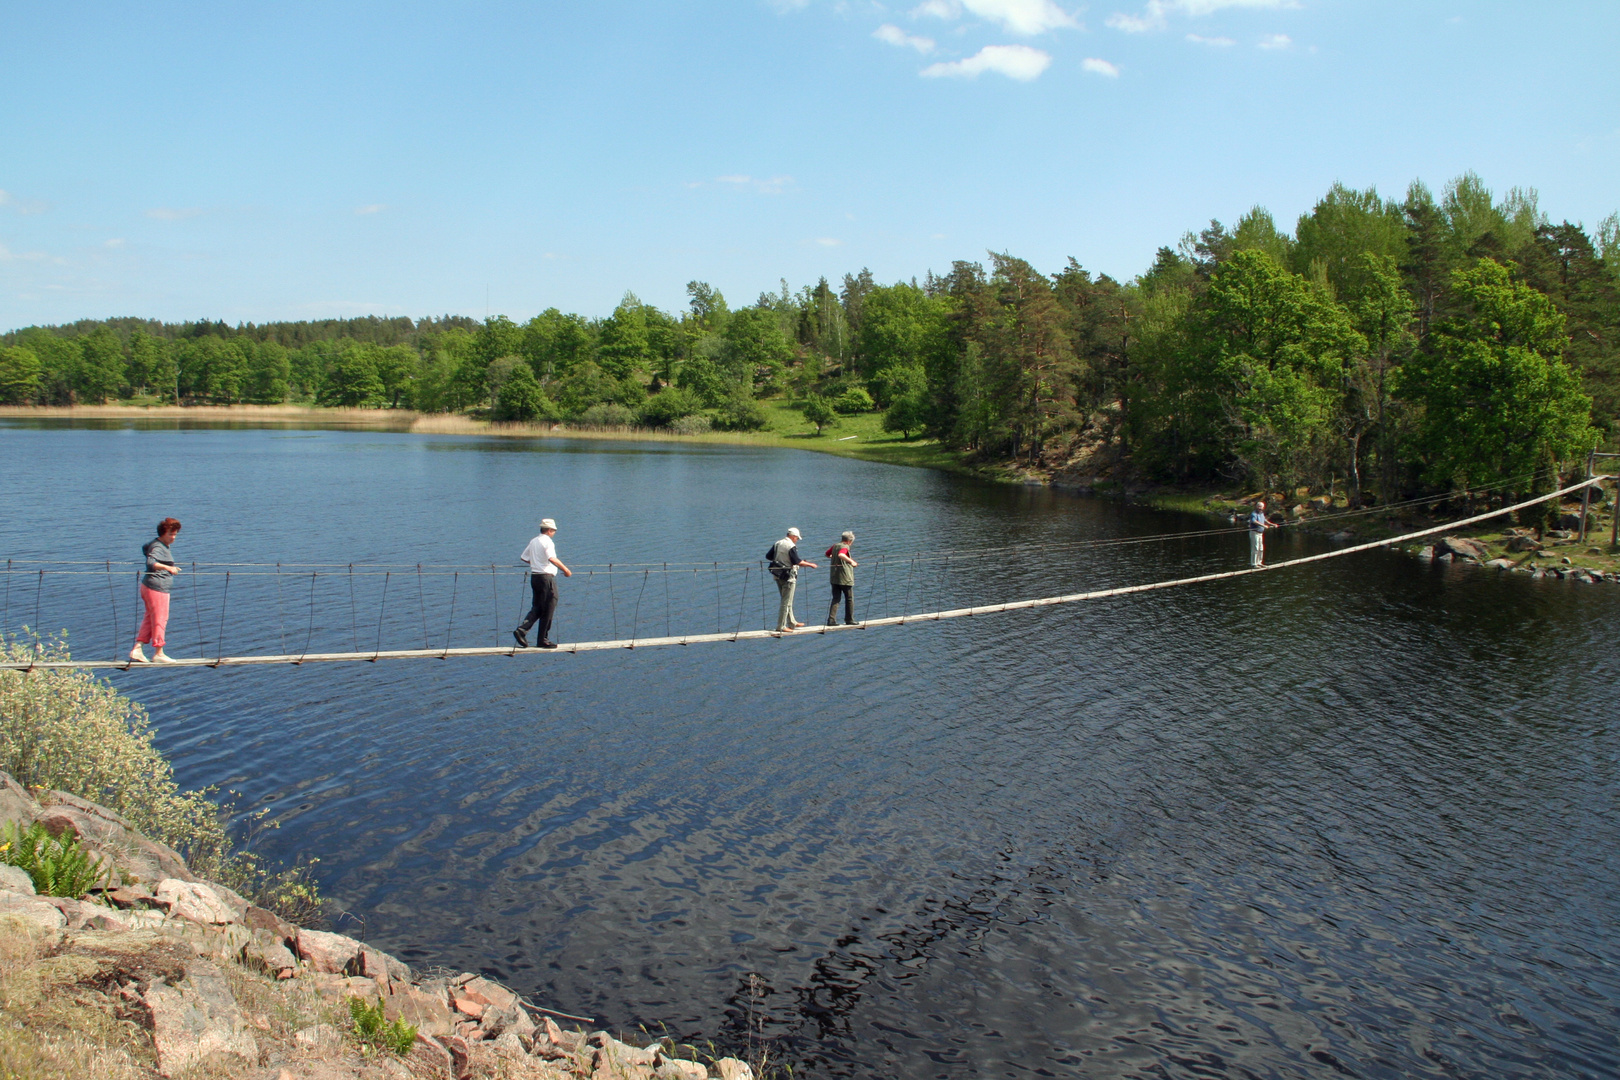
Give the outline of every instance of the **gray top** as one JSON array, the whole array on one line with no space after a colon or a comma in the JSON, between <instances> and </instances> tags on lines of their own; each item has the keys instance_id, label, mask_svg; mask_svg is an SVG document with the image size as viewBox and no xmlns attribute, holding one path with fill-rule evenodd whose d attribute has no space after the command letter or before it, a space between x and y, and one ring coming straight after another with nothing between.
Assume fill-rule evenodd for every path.
<instances>
[{"instance_id":1,"label":"gray top","mask_svg":"<svg viewBox=\"0 0 1620 1080\"><path fill-rule=\"evenodd\" d=\"M803 560L799 555L796 542L791 538L784 537L773 546L771 557L771 571L780 581L796 580L798 566Z\"/></svg>"},{"instance_id":2,"label":"gray top","mask_svg":"<svg viewBox=\"0 0 1620 1080\"><path fill-rule=\"evenodd\" d=\"M160 568L158 564L176 564L170 548L159 539L155 538L142 547L142 551L145 558L146 572L142 579L142 584L153 591L170 593L173 576L168 570Z\"/></svg>"}]
</instances>

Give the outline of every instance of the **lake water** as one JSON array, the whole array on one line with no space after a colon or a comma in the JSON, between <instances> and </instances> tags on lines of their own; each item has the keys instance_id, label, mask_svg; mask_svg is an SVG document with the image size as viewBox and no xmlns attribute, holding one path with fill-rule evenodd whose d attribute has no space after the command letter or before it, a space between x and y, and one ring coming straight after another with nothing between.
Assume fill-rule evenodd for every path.
<instances>
[{"instance_id":1,"label":"lake water","mask_svg":"<svg viewBox=\"0 0 1620 1080\"><path fill-rule=\"evenodd\" d=\"M272 857L318 856L321 885L345 913L339 927L418 964L487 971L560 1010L744 1048L751 1023L802 1074L866 1077L1152 1076L1589 1077L1620 1075L1620 815L1615 665L1620 589L1445 567L1378 551L1254 578L1059 608L803 639L587 654L111 674L113 683L145 704L185 785L220 784L279 823L259 844ZM558 553L582 571L561 585L560 640L758 628L775 599L746 564L795 524L812 559L845 527L857 532L857 603L879 613L1046 595L1243 565L1241 533L1091 550L1075 541L1207 529L1207 520L793 451L329 431L11 424L0 427L0 546L12 560L132 560L160 516L184 520L176 557L201 563L284 563L180 579L169 651L186 655L504 643L526 600L517 555L543 515L559 520ZM9 574L5 626L66 630L78 656L121 655L133 630L133 576ZM800 618L825 617L823 570L804 573ZM1278 559L1326 543L1293 535L1271 543Z\"/></svg>"}]
</instances>

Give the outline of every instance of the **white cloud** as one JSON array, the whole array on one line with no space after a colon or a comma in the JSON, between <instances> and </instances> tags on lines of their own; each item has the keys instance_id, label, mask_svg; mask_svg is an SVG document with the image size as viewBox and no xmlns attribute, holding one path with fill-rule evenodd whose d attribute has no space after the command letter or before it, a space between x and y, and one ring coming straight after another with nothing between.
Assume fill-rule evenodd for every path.
<instances>
[{"instance_id":1,"label":"white cloud","mask_svg":"<svg viewBox=\"0 0 1620 1080\"><path fill-rule=\"evenodd\" d=\"M1171 6L1179 9L1188 15L1196 17L1209 15L1228 8L1266 9L1270 10L1285 9L1297 9L1300 5L1297 0L1172 0Z\"/></svg>"},{"instance_id":2,"label":"white cloud","mask_svg":"<svg viewBox=\"0 0 1620 1080\"><path fill-rule=\"evenodd\" d=\"M160 208L147 209L146 216L157 220L174 222L194 218L207 212L200 208Z\"/></svg>"},{"instance_id":3,"label":"white cloud","mask_svg":"<svg viewBox=\"0 0 1620 1080\"><path fill-rule=\"evenodd\" d=\"M105 241L104 246L110 249L122 248L126 242L123 238L111 238Z\"/></svg>"},{"instance_id":4,"label":"white cloud","mask_svg":"<svg viewBox=\"0 0 1620 1080\"><path fill-rule=\"evenodd\" d=\"M1188 41L1213 47L1230 47L1236 43L1233 39L1226 37L1207 37L1190 33L1185 36Z\"/></svg>"},{"instance_id":5,"label":"white cloud","mask_svg":"<svg viewBox=\"0 0 1620 1080\"><path fill-rule=\"evenodd\" d=\"M750 188L762 194L780 194L794 183L793 178L787 175L779 175L767 178L756 178L746 174L730 174L716 177L714 182L740 188Z\"/></svg>"},{"instance_id":6,"label":"white cloud","mask_svg":"<svg viewBox=\"0 0 1620 1080\"><path fill-rule=\"evenodd\" d=\"M1269 50L1278 50L1290 48L1293 42L1288 35L1282 34L1273 34L1262 38L1257 47Z\"/></svg>"},{"instance_id":7,"label":"white cloud","mask_svg":"<svg viewBox=\"0 0 1620 1080\"><path fill-rule=\"evenodd\" d=\"M932 64L920 73L925 77L975 77L985 71L993 71L1018 81L1033 81L1051 65L1051 56L1046 52L1023 45L993 45L984 47L974 56L962 60Z\"/></svg>"},{"instance_id":8,"label":"white cloud","mask_svg":"<svg viewBox=\"0 0 1620 1080\"><path fill-rule=\"evenodd\" d=\"M1050 0L962 0L964 7L970 12L998 23L1009 33L1024 35L1034 35L1061 28L1079 28L1078 21Z\"/></svg>"},{"instance_id":9,"label":"white cloud","mask_svg":"<svg viewBox=\"0 0 1620 1080\"><path fill-rule=\"evenodd\" d=\"M1135 16L1117 12L1112 14L1105 20L1105 24L1111 28L1130 33L1140 33L1162 28L1165 24L1161 16L1156 19L1153 15Z\"/></svg>"},{"instance_id":10,"label":"white cloud","mask_svg":"<svg viewBox=\"0 0 1620 1080\"><path fill-rule=\"evenodd\" d=\"M1172 15L1195 17L1208 16L1224 9L1233 8L1272 10L1299 8L1298 0L1149 0L1142 12L1136 15L1116 12L1108 17L1105 25L1125 32L1138 33L1164 29Z\"/></svg>"},{"instance_id":11,"label":"white cloud","mask_svg":"<svg viewBox=\"0 0 1620 1080\"><path fill-rule=\"evenodd\" d=\"M372 215L382 212L388 208L386 204L369 204L355 208L354 214L358 216Z\"/></svg>"},{"instance_id":12,"label":"white cloud","mask_svg":"<svg viewBox=\"0 0 1620 1080\"><path fill-rule=\"evenodd\" d=\"M963 10L996 23L1007 32L1019 35L1030 36L1061 28L1080 28L1079 21L1051 0L927 0L912 11L913 16L931 16L946 19L958 18Z\"/></svg>"},{"instance_id":13,"label":"white cloud","mask_svg":"<svg viewBox=\"0 0 1620 1080\"><path fill-rule=\"evenodd\" d=\"M815 239L815 243L824 247L837 247L841 246L845 243L840 239L825 237Z\"/></svg>"},{"instance_id":14,"label":"white cloud","mask_svg":"<svg viewBox=\"0 0 1620 1080\"><path fill-rule=\"evenodd\" d=\"M883 24L872 35L879 40L900 47L911 47L924 54L931 52L935 46L934 40L926 37L908 35L898 27L891 24Z\"/></svg>"},{"instance_id":15,"label":"white cloud","mask_svg":"<svg viewBox=\"0 0 1620 1080\"><path fill-rule=\"evenodd\" d=\"M4 245L0 243L0 262L19 261L35 262L40 261L48 261L52 258L45 252L40 251L24 252L14 252Z\"/></svg>"},{"instance_id":16,"label":"white cloud","mask_svg":"<svg viewBox=\"0 0 1620 1080\"><path fill-rule=\"evenodd\" d=\"M1087 72L1111 78L1117 78L1120 73L1119 67L1107 61L1097 58L1085 58L1082 62L1082 69Z\"/></svg>"},{"instance_id":17,"label":"white cloud","mask_svg":"<svg viewBox=\"0 0 1620 1080\"><path fill-rule=\"evenodd\" d=\"M32 200L20 199L16 196L4 190L0 190L0 207L8 207L20 214L29 215L44 213L49 208L49 204L38 200Z\"/></svg>"}]
</instances>

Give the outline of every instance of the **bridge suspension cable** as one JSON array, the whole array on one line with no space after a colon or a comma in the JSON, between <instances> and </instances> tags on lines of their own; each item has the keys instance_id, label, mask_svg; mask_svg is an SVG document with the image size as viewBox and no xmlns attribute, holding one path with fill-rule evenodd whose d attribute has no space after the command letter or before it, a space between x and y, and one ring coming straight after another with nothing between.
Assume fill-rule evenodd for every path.
<instances>
[{"instance_id":1,"label":"bridge suspension cable","mask_svg":"<svg viewBox=\"0 0 1620 1080\"><path fill-rule=\"evenodd\" d=\"M770 639L818 637L825 634L874 629L1064 605L1265 574L1384 548L1483 522L1557 499L1611 478L1596 476L1536 497L1458 520L1395 536L1266 565L1062 595L870 618L853 624L818 626L792 633L741 629L754 565L744 565L742 597L734 630L711 633L641 637L637 621L630 637L562 643L555 650L527 649L512 646L450 647L448 629L445 646L416 649L382 649L382 612L392 571L385 572L376 644L371 651L309 653L309 635L313 635L313 614L303 653L227 656L223 650L227 589L222 597L219 635L214 656L177 659L166 665L135 664L128 660L64 660L35 656L0 661L0 670L141 668L161 670L200 667L208 668L267 665L489 656L536 657L606 651ZM639 620L640 606L652 568L643 566L632 619ZM607 577L615 626L618 614L610 570L595 572ZM1208 535L1241 530L1219 529L1171 536ZM938 553L937 559L962 558L968 553ZM321 571L310 571L312 613L315 580ZM762 579L758 591L762 602L768 603ZM688 566L685 572L702 573L702 567ZM425 605L422 609L424 638L427 633ZM909 602L910 576L902 605ZM879 579L887 602L887 580ZM43 578L44 571L28 571L29 575ZM721 615L717 578L717 617ZM452 594L451 628L454 624L454 598Z\"/></svg>"}]
</instances>

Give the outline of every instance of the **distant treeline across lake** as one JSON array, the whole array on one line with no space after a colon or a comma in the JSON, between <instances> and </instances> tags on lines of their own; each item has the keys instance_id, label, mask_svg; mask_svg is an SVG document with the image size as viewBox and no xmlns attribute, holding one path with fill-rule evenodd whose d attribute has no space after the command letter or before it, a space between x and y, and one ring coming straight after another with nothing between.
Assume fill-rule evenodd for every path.
<instances>
[{"instance_id":1,"label":"distant treeline across lake","mask_svg":"<svg viewBox=\"0 0 1620 1080\"><path fill-rule=\"evenodd\" d=\"M865 270L794 291L786 284L739 308L703 281L687 283L688 309L668 313L628 293L608 317L592 318L548 308L521 325L506 317L374 318L230 325L119 318L16 330L0 336L0 403L55 405L127 400L204 404L287 403L479 413L500 420L564 420L691 430L757 430L768 423L761 399L788 398L817 427L841 414L881 411L883 428L898 438L931 437L973 459L1049 467L1100 443L1141 477L1171 482L1336 485L1355 502L1442 487L1541 492L1596 445L1615 442L1620 404L1620 217L1611 214L1591 233L1567 220L1554 225L1530 190L1514 189L1498 199L1471 173L1449 183L1439 197L1415 181L1400 201L1336 185L1288 233L1258 206L1229 228L1217 222L1158 251L1149 270L1124 283L1074 261L1050 274L1007 252L886 286Z\"/></svg>"}]
</instances>

